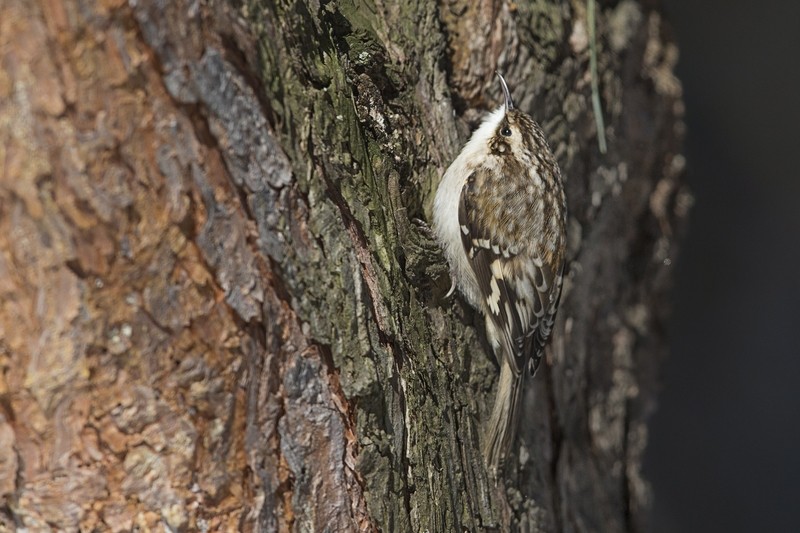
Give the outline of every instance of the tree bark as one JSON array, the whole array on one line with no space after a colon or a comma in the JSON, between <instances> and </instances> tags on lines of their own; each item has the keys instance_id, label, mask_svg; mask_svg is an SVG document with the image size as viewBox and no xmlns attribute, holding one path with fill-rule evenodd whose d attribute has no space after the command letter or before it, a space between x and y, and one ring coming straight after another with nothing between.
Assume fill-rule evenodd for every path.
<instances>
[{"instance_id":1,"label":"tree bark","mask_svg":"<svg viewBox=\"0 0 800 533\"><path fill-rule=\"evenodd\" d=\"M682 91L672 72L678 53L654 3L628 0L597 6L598 82L610 150L600 154L590 92L590 45L585 2L318 2L105 0L101 2L3 0L0 11L0 530L170 530L319 531L641 531L651 496L640 469L663 354L667 294L680 226L691 199L681 183ZM482 428L491 404L497 369L484 338L482 320L458 297L444 298L450 282L438 248L412 220L427 219L437 182L482 115L500 101L494 70L503 71L518 104L542 123L563 170L569 203L569 266L552 348L528 392L518 452L498 483L488 478L480 453Z\"/></svg>"}]
</instances>

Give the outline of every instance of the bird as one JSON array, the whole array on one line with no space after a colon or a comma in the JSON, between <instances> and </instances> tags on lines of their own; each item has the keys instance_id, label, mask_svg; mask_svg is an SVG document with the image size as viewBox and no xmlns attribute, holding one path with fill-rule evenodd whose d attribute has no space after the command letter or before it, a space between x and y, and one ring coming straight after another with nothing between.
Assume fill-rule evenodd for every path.
<instances>
[{"instance_id":1,"label":"bird","mask_svg":"<svg viewBox=\"0 0 800 533\"><path fill-rule=\"evenodd\" d=\"M566 252L567 205L560 169L541 128L528 114L516 108L505 78L497 71L505 102L486 117L443 175L434 198L432 229L448 263L453 284L448 296L457 288L470 305L485 316L486 336L501 369L494 403L484 436L484 457L490 469L496 471L508 457L519 423L526 379L535 375L552 331L560 299Z\"/></svg>"}]
</instances>

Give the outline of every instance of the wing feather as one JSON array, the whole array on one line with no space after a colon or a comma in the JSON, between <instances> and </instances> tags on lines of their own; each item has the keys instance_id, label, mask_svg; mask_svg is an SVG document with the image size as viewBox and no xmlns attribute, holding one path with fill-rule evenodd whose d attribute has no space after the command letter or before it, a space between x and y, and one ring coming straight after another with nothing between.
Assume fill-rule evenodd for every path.
<instances>
[{"instance_id":1,"label":"wing feather","mask_svg":"<svg viewBox=\"0 0 800 533\"><path fill-rule=\"evenodd\" d=\"M561 289L561 270L556 276L551 267L540 259L530 247L514 238L511 229L500 224L489 229L485 216L481 218L477 209L478 197L481 193L480 184L486 182L485 170L478 169L468 179L461 193L458 214L463 247L476 278L484 303L484 311L490 318L500 338L495 339L503 348L504 354L515 373L519 374L527 366L533 374L539 365L546 342L552 329ZM493 220L505 220L499 214ZM525 236L532 242L534 236Z\"/></svg>"}]
</instances>

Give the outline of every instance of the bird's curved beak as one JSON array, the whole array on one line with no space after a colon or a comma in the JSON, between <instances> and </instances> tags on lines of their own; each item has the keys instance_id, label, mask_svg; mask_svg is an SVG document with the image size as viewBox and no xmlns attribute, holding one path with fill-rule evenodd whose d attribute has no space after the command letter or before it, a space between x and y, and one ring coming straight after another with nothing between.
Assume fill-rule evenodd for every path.
<instances>
[{"instance_id":1,"label":"bird's curved beak","mask_svg":"<svg viewBox=\"0 0 800 533\"><path fill-rule=\"evenodd\" d=\"M506 112L514 108L514 107L510 92L505 80L501 74L497 70L496 73L501 83L501 84L505 99L505 108Z\"/></svg>"}]
</instances>

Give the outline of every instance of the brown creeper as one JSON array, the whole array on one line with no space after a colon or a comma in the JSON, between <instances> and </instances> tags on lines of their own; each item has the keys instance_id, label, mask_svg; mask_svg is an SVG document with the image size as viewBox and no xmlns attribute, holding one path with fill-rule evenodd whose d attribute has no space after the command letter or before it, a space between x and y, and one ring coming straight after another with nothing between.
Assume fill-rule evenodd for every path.
<instances>
[{"instance_id":1,"label":"brown creeper","mask_svg":"<svg viewBox=\"0 0 800 533\"><path fill-rule=\"evenodd\" d=\"M436 193L433 216L433 229L450 265L453 287L457 286L472 306L485 315L487 337L492 346L501 368L499 383L484 445L486 460L492 470L496 470L509 451L517 429L527 369L532 377L539 364L554 322L560 296L565 255L566 204L559 167L540 127L526 114L514 108L509 90L503 77L498 73L506 102L486 118L445 173Z\"/></svg>"}]
</instances>

